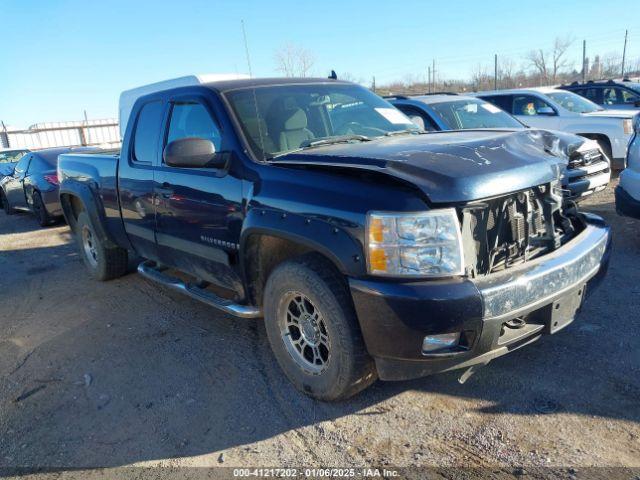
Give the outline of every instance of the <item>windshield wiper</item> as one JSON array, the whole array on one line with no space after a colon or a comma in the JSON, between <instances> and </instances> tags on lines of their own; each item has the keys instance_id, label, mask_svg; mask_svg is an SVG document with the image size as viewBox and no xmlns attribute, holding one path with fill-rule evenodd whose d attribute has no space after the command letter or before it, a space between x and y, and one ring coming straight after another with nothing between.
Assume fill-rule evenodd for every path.
<instances>
[{"instance_id":1,"label":"windshield wiper","mask_svg":"<svg viewBox=\"0 0 640 480\"><path fill-rule=\"evenodd\" d=\"M354 141L365 142L371 141L371 138L363 135L342 135L340 136L328 137L315 140L307 140L302 143L300 147L293 150L277 153L264 158L267 160L274 160L281 157L315 147L324 146L342 143L346 143Z\"/></svg>"},{"instance_id":2,"label":"windshield wiper","mask_svg":"<svg viewBox=\"0 0 640 480\"><path fill-rule=\"evenodd\" d=\"M301 149L319 146L329 145L341 143L347 143L353 141L357 141L364 142L372 140L368 137L363 135L357 135L344 135L324 138L316 140L307 140L301 144Z\"/></svg>"},{"instance_id":3,"label":"windshield wiper","mask_svg":"<svg viewBox=\"0 0 640 480\"><path fill-rule=\"evenodd\" d=\"M429 133L425 130L415 129L402 129L404 130L390 131L386 133L385 132L385 136L393 136L407 134L424 134Z\"/></svg>"}]
</instances>

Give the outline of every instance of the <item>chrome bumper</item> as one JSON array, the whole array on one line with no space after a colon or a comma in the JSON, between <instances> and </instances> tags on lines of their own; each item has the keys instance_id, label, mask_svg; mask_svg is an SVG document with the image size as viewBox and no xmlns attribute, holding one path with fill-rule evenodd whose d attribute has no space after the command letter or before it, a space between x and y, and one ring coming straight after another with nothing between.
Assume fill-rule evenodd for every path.
<instances>
[{"instance_id":1,"label":"chrome bumper","mask_svg":"<svg viewBox=\"0 0 640 480\"><path fill-rule=\"evenodd\" d=\"M609 227L589 224L583 232L556 251L513 268L474 281L483 298L483 319L490 319L523 315L549 303L571 289L585 283L597 273L607 249L610 234Z\"/></svg>"}]
</instances>

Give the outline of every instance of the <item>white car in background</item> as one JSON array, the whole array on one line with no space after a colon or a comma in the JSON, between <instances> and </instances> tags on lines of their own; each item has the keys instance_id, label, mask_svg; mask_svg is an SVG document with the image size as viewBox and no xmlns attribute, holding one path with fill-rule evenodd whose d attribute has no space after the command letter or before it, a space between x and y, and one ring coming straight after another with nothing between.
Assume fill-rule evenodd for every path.
<instances>
[{"instance_id":1,"label":"white car in background","mask_svg":"<svg viewBox=\"0 0 640 480\"><path fill-rule=\"evenodd\" d=\"M572 92L549 87L519 89L479 92L474 95L492 103L511 114L526 125L531 127L563 131L580 135L598 141L606 155L611 159L613 168L623 169L627 151L627 146L633 132L633 119L637 112L626 110L606 110L592 102Z\"/></svg>"},{"instance_id":2,"label":"white car in background","mask_svg":"<svg viewBox=\"0 0 640 480\"><path fill-rule=\"evenodd\" d=\"M635 218L640 219L640 116L637 116L634 125L634 134L628 148L626 167L620 174L619 183L615 190L616 204L616 209L619 214Z\"/></svg>"}]
</instances>

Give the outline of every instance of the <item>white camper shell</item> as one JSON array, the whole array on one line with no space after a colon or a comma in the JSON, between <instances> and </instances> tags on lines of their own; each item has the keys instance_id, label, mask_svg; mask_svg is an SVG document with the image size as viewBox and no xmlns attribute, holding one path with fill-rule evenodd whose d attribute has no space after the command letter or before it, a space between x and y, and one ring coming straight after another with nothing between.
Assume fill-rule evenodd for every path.
<instances>
[{"instance_id":1,"label":"white camper shell","mask_svg":"<svg viewBox=\"0 0 640 480\"><path fill-rule=\"evenodd\" d=\"M136 100L142 96L159 91L179 87L197 85L214 82L250 78L247 74L199 74L197 75L190 75L145 85L121 92L119 103L119 121L121 138L123 138L131 111Z\"/></svg>"}]
</instances>

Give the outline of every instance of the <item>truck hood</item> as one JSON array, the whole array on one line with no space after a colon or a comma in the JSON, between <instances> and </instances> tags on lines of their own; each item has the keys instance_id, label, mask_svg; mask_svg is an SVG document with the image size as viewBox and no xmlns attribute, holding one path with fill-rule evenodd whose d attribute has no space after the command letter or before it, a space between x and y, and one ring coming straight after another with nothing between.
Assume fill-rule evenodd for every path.
<instances>
[{"instance_id":1,"label":"truck hood","mask_svg":"<svg viewBox=\"0 0 640 480\"><path fill-rule=\"evenodd\" d=\"M607 109L603 110L600 110L592 112L583 113L582 115L587 116L599 117L618 118L632 118L639 112L636 110L624 110Z\"/></svg>"},{"instance_id":2,"label":"truck hood","mask_svg":"<svg viewBox=\"0 0 640 480\"><path fill-rule=\"evenodd\" d=\"M330 145L288 154L274 159L273 163L278 165L346 168L380 172L413 184L418 188L434 203L451 203L464 202L497 196L559 180L563 174L571 154L584 140L579 137L541 130L528 129L514 132L479 130L454 131L380 138L368 142Z\"/></svg>"}]
</instances>

